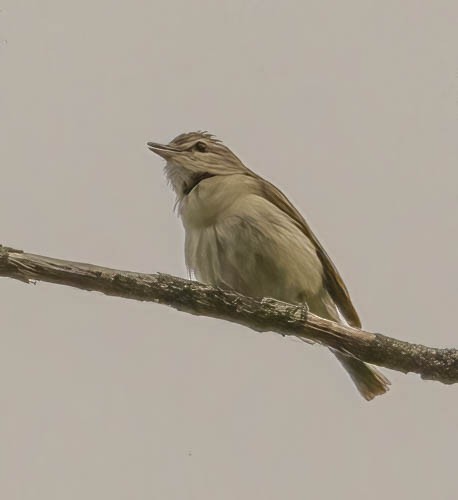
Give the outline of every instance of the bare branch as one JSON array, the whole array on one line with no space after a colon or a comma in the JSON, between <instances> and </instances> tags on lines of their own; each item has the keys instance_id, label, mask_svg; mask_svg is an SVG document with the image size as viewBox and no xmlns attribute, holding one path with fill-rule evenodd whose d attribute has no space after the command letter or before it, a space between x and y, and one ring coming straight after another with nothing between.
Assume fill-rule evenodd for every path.
<instances>
[{"instance_id":1,"label":"bare branch","mask_svg":"<svg viewBox=\"0 0 458 500\"><path fill-rule=\"evenodd\" d=\"M257 331L270 331L285 335L292 335L348 353L366 362L406 373L411 372L420 374L422 378L449 384L458 383L458 350L433 348L401 341L384 335L369 332L338 324L310 313L305 306L290 304L268 298L258 299L244 296L235 292L215 288L196 282L164 274L144 274L117 270L26 253L0 245L0 276L12 278L25 282L36 280L64 285L130 299L160 303L188 313L222 319L243 325Z\"/></svg>"}]
</instances>

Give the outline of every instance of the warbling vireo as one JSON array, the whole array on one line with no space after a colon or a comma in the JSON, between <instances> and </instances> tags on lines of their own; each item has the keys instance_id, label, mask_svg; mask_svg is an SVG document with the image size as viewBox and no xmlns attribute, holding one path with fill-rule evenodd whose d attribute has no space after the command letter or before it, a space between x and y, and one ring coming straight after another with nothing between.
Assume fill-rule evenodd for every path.
<instances>
[{"instance_id":1,"label":"warbling vireo","mask_svg":"<svg viewBox=\"0 0 458 500\"><path fill-rule=\"evenodd\" d=\"M166 160L165 173L177 197L177 208L185 229L185 264L198 280L215 286L233 289L245 295L256 297L270 297L290 303L306 303L312 313L339 322L346 321L350 326L360 327L361 323L345 285L336 268L302 216L279 189L247 168L233 152L213 136L205 132L193 132L179 135L167 145L148 142L149 149ZM353 357L334 352L351 377L364 398L369 400L388 391L389 381L378 370Z\"/></svg>"}]
</instances>

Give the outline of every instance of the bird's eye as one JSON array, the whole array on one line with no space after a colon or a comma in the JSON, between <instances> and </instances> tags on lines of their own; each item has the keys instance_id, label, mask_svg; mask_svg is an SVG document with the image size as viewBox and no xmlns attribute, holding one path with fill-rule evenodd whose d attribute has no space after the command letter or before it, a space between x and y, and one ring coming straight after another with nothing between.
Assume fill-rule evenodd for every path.
<instances>
[{"instance_id":1,"label":"bird's eye","mask_svg":"<svg viewBox=\"0 0 458 500\"><path fill-rule=\"evenodd\" d=\"M206 152L207 150L207 146L204 142L200 141L199 141L195 143L194 148L196 150L200 152Z\"/></svg>"}]
</instances>

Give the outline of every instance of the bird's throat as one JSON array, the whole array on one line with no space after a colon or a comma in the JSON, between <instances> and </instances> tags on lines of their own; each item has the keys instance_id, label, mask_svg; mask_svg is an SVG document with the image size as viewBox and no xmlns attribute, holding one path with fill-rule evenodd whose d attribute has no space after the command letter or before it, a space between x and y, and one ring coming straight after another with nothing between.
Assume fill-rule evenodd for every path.
<instances>
[{"instance_id":1,"label":"bird's throat","mask_svg":"<svg viewBox=\"0 0 458 500\"><path fill-rule=\"evenodd\" d=\"M193 175L185 185L183 190L183 194L185 195L189 195L196 186L202 181L209 178L214 177L215 174L214 174L207 172L200 172L202 173L197 173Z\"/></svg>"}]
</instances>

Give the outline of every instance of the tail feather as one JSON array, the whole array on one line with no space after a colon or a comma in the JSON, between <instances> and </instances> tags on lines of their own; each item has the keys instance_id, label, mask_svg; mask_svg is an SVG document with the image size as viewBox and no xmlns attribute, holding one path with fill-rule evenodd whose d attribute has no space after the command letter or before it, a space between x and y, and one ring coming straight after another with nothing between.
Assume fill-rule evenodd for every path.
<instances>
[{"instance_id":1,"label":"tail feather","mask_svg":"<svg viewBox=\"0 0 458 500\"><path fill-rule=\"evenodd\" d=\"M376 396L382 395L389 390L390 382L380 371L375 368L364 363L356 358L338 353L333 351L337 358L346 370L350 376L361 395L368 401L372 400Z\"/></svg>"},{"instance_id":2,"label":"tail feather","mask_svg":"<svg viewBox=\"0 0 458 500\"><path fill-rule=\"evenodd\" d=\"M361 395L368 401L387 392L391 383L381 372L374 367L366 364L353 356L340 353L331 349L331 350L346 370L350 376ZM308 305L312 311L321 316L337 322L345 323L344 318L340 315L336 306L327 292L316 301Z\"/></svg>"}]
</instances>

